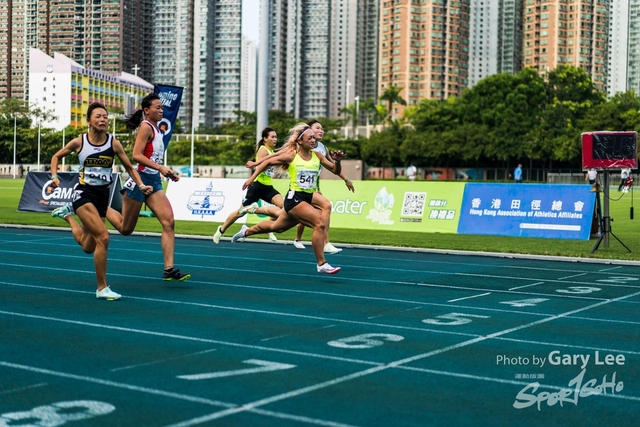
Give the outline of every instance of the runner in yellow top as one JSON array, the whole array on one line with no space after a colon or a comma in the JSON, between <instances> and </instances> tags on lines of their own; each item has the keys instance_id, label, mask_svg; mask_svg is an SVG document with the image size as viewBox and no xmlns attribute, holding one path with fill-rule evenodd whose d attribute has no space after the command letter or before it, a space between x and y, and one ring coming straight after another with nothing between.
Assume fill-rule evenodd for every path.
<instances>
[{"instance_id":1,"label":"runner in yellow top","mask_svg":"<svg viewBox=\"0 0 640 427\"><path fill-rule=\"evenodd\" d=\"M274 167L270 167L259 174L255 181L248 189L243 199L242 205L239 210L230 214L226 219L222 225L218 227L213 237L214 243L218 244L222 236L227 229L240 218L248 213L268 215L274 220L278 217L283 206L283 199L281 194L272 186L272 179L274 175ZM277 135L275 130L267 127L262 132L262 138L258 143L255 159L258 161L274 153L274 149L277 143ZM276 206L271 206L259 207L256 202L261 199ZM278 241L273 233L269 233L269 239L273 241Z\"/></svg>"},{"instance_id":2,"label":"runner in yellow top","mask_svg":"<svg viewBox=\"0 0 640 427\"><path fill-rule=\"evenodd\" d=\"M286 167L290 176L290 189L287 194L284 203L284 212L274 221L264 221L251 227L243 226L241 230L233 236L232 243L254 234L273 232L283 232L300 223L313 229L312 240L312 246L318 262L317 269L318 273L333 274L339 272L340 268L334 268L327 263L324 254L324 235L327 224L320 211L313 206L326 201L320 201L324 196L316 191L318 178L320 171L320 165L337 175L341 172L340 162L345 155L339 151L330 153L335 162L329 161L324 155L312 151L316 144L316 137L310 127L304 123L299 123L290 132L290 137L286 147L278 154L267 158L256 166L255 172L245 183L243 188L249 187L260 173L271 166L282 165Z\"/></svg>"}]
</instances>

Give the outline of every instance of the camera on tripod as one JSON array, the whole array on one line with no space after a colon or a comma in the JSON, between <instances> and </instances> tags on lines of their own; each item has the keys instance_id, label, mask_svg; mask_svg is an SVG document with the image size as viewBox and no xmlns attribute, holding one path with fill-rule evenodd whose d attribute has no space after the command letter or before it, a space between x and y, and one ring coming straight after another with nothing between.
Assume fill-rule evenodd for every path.
<instances>
[{"instance_id":1,"label":"camera on tripod","mask_svg":"<svg viewBox=\"0 0 640 427\"><path fill-rule=\"evenodd\" d=\"M604 242L604 247L609 248L609 235L613 236L620 243L631 253L630 249L611 232L611 224L613 220L609 215L610 170L621 170L621 182L618 189L625 192L632 188L633 180L631 176L631 170L637 168L638 156L638 143L637 132L604 132L587 132L582 134L582 164L584 170L596 170L602 172L603 180L601 187L603 198L603 210L600 205L600 189L596 189L596 211L599 217L601 235L591 253L597 250L601 242ZM633 219L633 206L631 206L629 218Z\"/></svg>"}]
</instances>

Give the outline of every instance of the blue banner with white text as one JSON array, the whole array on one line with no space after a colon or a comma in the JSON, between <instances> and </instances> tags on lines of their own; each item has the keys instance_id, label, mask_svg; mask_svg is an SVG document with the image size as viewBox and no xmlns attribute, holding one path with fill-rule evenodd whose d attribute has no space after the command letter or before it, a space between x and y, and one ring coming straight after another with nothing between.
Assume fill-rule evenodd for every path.
<instances>
[{"instance_id":1,"label":"blue banner with white text","mask_svg":"<svg viewBox=\"0 0 640 427\"><path fill-rule=\"evenodd\" d=\"M163 106L163 119L158 124L158 129L162 132L165 149L166 150L169 144L174 129L180 106L183 91L182 87L171 86L167 85L156 84L154 87L154 92L159 96Z\"/></svg>"},{"instance_id":2,"label":"blue banner with white text","mask_svg":"<svg viewBox=\"0 0 640 427\"><path fill-rule=\"evenodd\" d=\"M591 186L587 185L514 184L496 184L466 183L458 227L458 234L475 234L588 240L590 236L596 194L590 192Z\"/></svg>"}]
</instances>

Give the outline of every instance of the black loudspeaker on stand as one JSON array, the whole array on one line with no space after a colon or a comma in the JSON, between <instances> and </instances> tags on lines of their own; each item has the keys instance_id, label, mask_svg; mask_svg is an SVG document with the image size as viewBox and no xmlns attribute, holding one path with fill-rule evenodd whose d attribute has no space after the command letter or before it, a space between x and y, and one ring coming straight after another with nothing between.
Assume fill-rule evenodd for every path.
<instances>
[{"instance_id":1,"label":"black loudspeaker on stand","mask_svg":"<svg viewBox=\"0 0 640 427\"><path fill-rule=\"evenodd\" d=\"M603 198L603 211L601 215L599 207L596 208L599 216L600 214L599 222L601 230L601 235L590 253L594 253L602 242L604 242L604 247L609 248L609 235L613 236L620 244L630 252L632 251L611 231L611 223L613 220L609 215L609 189L610 185L609 180L609 171L607 170L602 173L604 180L602 188ZM596 194L596 202L599 203L599 194ZM630 215L633 219L633 208L631 208Z\"/></svg>"}]
</instances>

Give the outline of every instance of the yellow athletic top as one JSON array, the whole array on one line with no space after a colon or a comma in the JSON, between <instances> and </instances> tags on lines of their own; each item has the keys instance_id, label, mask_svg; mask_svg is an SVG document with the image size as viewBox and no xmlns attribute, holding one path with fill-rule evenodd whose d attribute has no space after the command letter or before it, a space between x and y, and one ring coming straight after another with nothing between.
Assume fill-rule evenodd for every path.
<instances>
[{"instance_id":1,"label":"yellow athletic top","mask_svg":"<svg viewBox=\"0 0 640 427\"><path fill-rule=\"evenodd\" d=\"M271 166L259 174L255 180L260 183L265 185L272 186L272 179L274 174L274 170L275 170L274 166ZM275 152L270 149L265 145L260 148L264 147L267 151L269 156ZM258 161L258 153L256 153L255 161Z\"/></svg>"},{"instance_id":2,"label":"yellow athletic top","mask_svg":"<svg viewBox=\"0 0 640 427\"><path fill-rule=\"evenodd\" d=\"M301 158L298 152L287 169L290 176L290 190L312 193L316 191L321 167L320 161L316 153L312 151L312 155L311 159L307 161Z\"/></svg>"}]
</instances>

